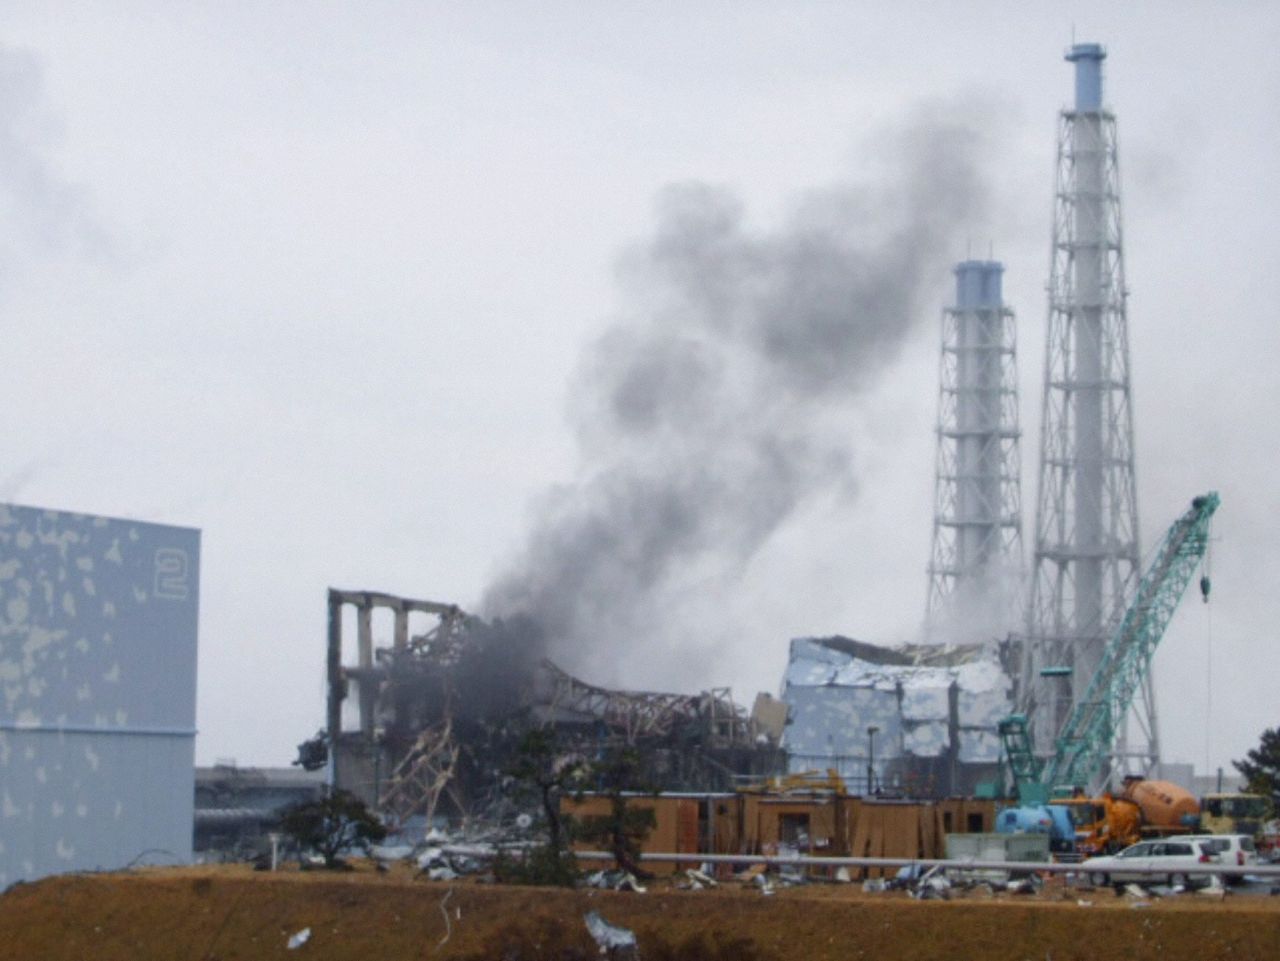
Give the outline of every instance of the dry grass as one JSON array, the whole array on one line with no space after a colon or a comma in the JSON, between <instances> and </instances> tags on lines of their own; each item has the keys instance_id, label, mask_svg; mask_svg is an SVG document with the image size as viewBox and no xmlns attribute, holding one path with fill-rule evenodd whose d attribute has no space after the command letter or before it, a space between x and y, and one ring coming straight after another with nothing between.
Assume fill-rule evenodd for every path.
<instances>
[{"instance_id":1,"label":"dry grass","mask_svg":"<svg viewBox=\"0 0 1280 961\"><path fill-rule=\"evenodd\" d=\"M1137 908L1107 891L1079 892L1050 888L1036 898L1006 896L917 903L900 894L865 895L855 886L805 886L764 897L756 889L731 886L691 893L657 885L646 894L488 886L470 882L434 883L413 880L408 871L258 875L238 866L151 870L124 875L67 876L16 887L0 899L0 959L143 961L262 959L466 959L470 961L584 961L600 957L581 920L590 909L636 932L643 961L820 961L824 959L1038 961L1167 961L1280 957L1280 899L1234 897L1221 904L1192 896ZM285 949L288 935L309 926L312 938L296 952Z\"/></svg>"}]
</instances>

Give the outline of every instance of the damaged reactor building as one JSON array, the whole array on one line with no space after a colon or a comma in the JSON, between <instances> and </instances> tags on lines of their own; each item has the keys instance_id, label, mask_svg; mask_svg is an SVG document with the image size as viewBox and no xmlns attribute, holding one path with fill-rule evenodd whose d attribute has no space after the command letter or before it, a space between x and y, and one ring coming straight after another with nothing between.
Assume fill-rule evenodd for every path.
<instances>
[{"instance_id":1,"label":"damaged reactor building","mask_svg":"<svg viewBox=\"0 0 1280 961\"><path fill-rule=\"evenodd\" d=\"M921 798L973 795L999 778L1000 746L996 724L1010 711L1010 682L1006 673L981 644L955 647L914 646L892 649L839 637L793 639L782 693L789 712L783 741L791 773L834 769L850 787L861 787L864 794L885 793Z\"/></svg>"},{"instance_id":2,"label":"damaged reactor building","mask_svg":"<svg viewBox=\"0 0 1280 961\"><path fill-rule=\"evenodd\" d=\"M643 766L643 780L662 790L729 790L737 777L769 776L783 770L777 702L767 699L750 713L735 703L727 687L692 694L611 690L582 682L537 653L541 646L530 642L530 625L485 621L453 605L366 591L329 590L328 707L326 729L300 747L299 763L311 769L329 764L334 787L351 791L398 823L436 817L499 819L504 815L504 787L522 734L532 726L553 726L563 750L592 758L611 748L634 748ZM375 638L374 618L377 612L390 617L391 638ZM344 628L344 613L354 613L355 634Z\"/></svg>"},{"instance_id":3,"label":"damaged reactor building","mask_svg":"<svg viewBox=\"0 0 1280 961\"><path fill-rule=\"evenodd\" d=\"M923 798L994 792L1000 776L997 724L1014 706L1006 646L996 641L1009 631L1021 565L1020 463L1014 316L1002 299L1003 266L999 262L966 260L955 266L955 303L943 310L938 411L934 524L924 644L887 648L839 637L793 639L782 689L789 716L783 741L790 771L835 770L849 785L861 785L866 793L887 792Z\"/></svg>"},{"instance_id":4,"label":"damaged reactor building","mask_svg":"<svg viewBox=\"0 0 1280 961\"><path fill-rule=\"evenodd\" d=\"M921 798L996 794L1001 788L999 721L1015 711L1031 716L1042 751L1086 688L1138 576L1139 551L1125 287L1115 120L1102 99L1102 46L1075 43L1065 56L1075 69L1075 104L1060 113L1037 510L1029 598L1023 553L1015 317L1003 300L1003 264L994 260L965 260L954 266L955 300L942 310L932 542L922 643L883 647L839 636L796 638L790 646L780 703L762 695L749 715L722 688L689 695L612 691L587 685L538 655L517 626L483 622L451 607L363 593L330 592L328 745L336 783L403 811L431 812L445 791L458 811L473 807L495 782L511 717L556 724L585 752L617 742L642 749L655 785L671 790L721 789L754 774L830 772L853 789ZM1149 770L1157 761L1154 700L1142 691L1133 712L1139 741L1113 758L1115 770ZM374 649L367 612L378 605L395 609L394 642ZM345 650L339 613L344 604L357 607L357 644ZM411 633L406 618L417 611L440 619L426 632Z\"/></svg>"}]
</instances>

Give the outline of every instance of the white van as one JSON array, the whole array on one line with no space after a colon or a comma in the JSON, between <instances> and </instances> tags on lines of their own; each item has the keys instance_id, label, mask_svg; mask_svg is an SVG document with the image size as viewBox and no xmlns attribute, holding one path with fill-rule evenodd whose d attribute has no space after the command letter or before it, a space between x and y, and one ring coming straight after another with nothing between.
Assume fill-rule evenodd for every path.
<instances>
[{"instance_id":1,"label":"white van","mask_svg":"<svg viewBox=\"0 0 1280 961\"><path fill-rule=\"evenodd\" d=\"M1217 855L1223 864L1244 867L1260 864L1253 836L1244 834L1214 834L1189 836L1204 843L1208 850ZM1239 883L1243 878L1243 874L1223 875L1224 883Z\"/></svg>"}]
</instances>

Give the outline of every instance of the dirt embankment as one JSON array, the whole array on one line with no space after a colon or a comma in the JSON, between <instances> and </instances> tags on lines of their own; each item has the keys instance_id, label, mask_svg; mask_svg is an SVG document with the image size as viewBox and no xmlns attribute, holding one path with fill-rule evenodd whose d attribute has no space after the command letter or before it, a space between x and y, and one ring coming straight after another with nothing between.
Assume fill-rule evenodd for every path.
<instances>
[{"instance_id":1,"label":"dirt embankment","mask_svg":"<svg viewBox=\"0 0 1280 961\"><path fill-rule=\"evenodd\" d=\"M804 886L765 897L756 889L731 886L693 892L655 886L646 894L488 886L468 882L428 883L400 874L256 874L235 867L156 870L134 874L65 876L14 888L0 898L0 961L235 959L460 959L492 961L584 961L600 957L581 919L594 909L612 923L635 930L644 961L821 961L827 959L974 961L1122 961L1199 961L1280 958L1280 898L1230 898L1221 903L1191 896L1139 906L1108 891L1048 891L1042 896L918 902L899 894L865 894L851 886ZM307 943L290 951L288 936L309 927Z\"/></svg>"}]
</instances>

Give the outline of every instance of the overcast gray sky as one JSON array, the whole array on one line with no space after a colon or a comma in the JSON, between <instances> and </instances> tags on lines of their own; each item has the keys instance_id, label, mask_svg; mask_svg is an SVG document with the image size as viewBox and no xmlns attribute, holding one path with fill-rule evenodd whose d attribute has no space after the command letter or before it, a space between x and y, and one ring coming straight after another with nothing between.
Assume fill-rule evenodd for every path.
<instances>
[{"instance_id":1,"label":"overcast gray sky","mask_svg":"<svg viewBox=\"0 0 1280 961\"><path fill-rule=\"evenodd\" d=\"M814 189L879 182L905 117L943 114L981 127L985 204L922 269L925 289L897 347L846 409L851 483L805 503L744 562L707 573L701 595L629 641L638 653L619 662L637 685L732 686L742 700L779 685L790 636L836 632L887 644L913 639L922 618L930 533L939 310L950 295L952 262L991 251L1006 264L1006 299L1019 315L1027 543L1034 493L1056 113L1071 98L1071 68L1061 58L1072 37L1106 44L1106 99L1119 116L1141 519L1147 549L1194 494L1215 487L1223 494L1212 552L1213 604L1188 599L1156 658L1157 685L1167 759L1228 765L1277 717L1280 498L1274 475L1280 349L1278 203L1280 9L1273 4L548 3L6 4L0 11L0 328L6 338L0 499L200 527L204 531L197 759L282 764L322 720L326 587L377 589L474 606L524 543L536 502L579 471L569 389L587 347L629 304L615 274L622 255L655 236L657 200L669 184L706 183L738 197L748 230L774 231Z\"/></svg>"}]
</instances>

